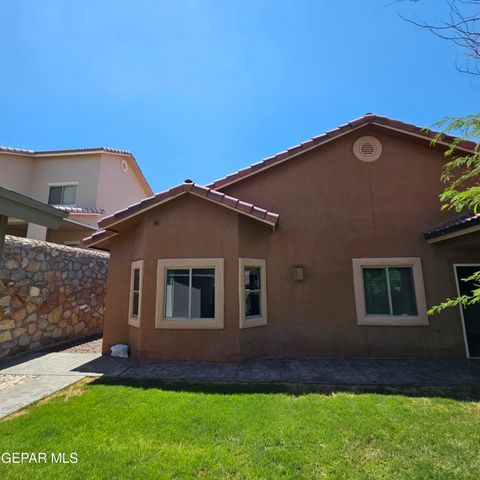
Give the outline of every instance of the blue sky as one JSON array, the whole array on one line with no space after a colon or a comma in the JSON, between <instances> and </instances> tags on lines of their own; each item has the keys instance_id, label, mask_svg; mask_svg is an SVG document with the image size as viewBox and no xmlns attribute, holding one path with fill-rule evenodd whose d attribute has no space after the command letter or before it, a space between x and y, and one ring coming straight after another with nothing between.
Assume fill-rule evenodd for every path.
<instances>
[{"instance_id":1,"label":"blue sky","mask_svg":"<svg viewBox=\"0 0 480 480\"><path fill-rule=\"evenodd\" d=\"M474 114L480 81L456 71L455 58L462 58L454 46L404 22L397 13L434 20L445 18L447 11L442 0L425 0L391 5L391 0L289 0L260 0L90 1L1 1L0 6L0 113L0 145L34 149L54 149L102 146L132 150L154 191L160 191L189 178L204 184L370 111L427 127L445 115Z\"/></svg>"}]
</instances>

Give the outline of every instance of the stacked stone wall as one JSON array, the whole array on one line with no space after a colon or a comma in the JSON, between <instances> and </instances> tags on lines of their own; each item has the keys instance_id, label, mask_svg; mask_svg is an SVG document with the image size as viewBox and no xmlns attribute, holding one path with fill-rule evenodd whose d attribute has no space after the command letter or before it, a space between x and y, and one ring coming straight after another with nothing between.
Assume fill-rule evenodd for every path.
<instances>
[{"instance_id":1,"label":"stacked stone wall","mask_svg":"<svg viewBox=\"0 0 480 480\"><path fill-rule=\"evenodd\" d=\"M0 357L36 349L46 345L91 335L102 331L105 302L107 270L109 254L103 252L78 248L10 236L6 236L2 259L0 261Z\"/></svg>"}]
</instances>

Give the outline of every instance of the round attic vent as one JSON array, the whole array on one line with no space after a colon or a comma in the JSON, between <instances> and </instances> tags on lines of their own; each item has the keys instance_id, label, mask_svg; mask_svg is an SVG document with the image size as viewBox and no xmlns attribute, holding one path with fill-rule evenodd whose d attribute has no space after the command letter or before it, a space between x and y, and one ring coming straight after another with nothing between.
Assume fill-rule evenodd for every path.
<instances>
[{"instance_id":1,"label":"round attic vent","mask_svg":"<svg viewBox=\"0 0 480 480\"><path fill-rule=\"evenodd\" d=\"M367 162L371 162L377 160L380 156L382 152L382 144L377 138L369 136L359 137L354 143L353 146L353 153L359 160Z\"/></svg>"},{"instance_id":2,"label":"round attic vent","mask_svg":"<svg viewBox=\"0 0 480 480\"><path fill-rule=\"evenodd\" d=\"M127 172L128 170L128 165L127 161L123 159L121 162L121 168L123 172Z\"/></svg>"}]
</instances>

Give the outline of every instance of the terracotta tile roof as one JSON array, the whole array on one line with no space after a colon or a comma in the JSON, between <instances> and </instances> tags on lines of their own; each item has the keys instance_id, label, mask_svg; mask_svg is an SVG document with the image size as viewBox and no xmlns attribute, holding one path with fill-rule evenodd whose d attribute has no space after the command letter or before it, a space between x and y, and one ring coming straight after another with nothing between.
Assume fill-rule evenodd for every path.
<instances>
[{"instance_id":1,"label":"terracotta tile roof","mask_svg":"<svg viewBox=\"0 0 480 480\"><path fill-rule=\"evenodd\" d=\"M190 194L207 199L212 202L233 210L261 221L274 227L278 223L279 215L255 205L240 200L210 188L198 185L194 183L184 183L170 189L143 200L100 220L98 224L103 229L112 227L117 223L179 196L185 194Z\"/></svg>"},{"instance_id":2,"label":"terracotta tile roof","mask_svg":"<svg viewBox=\"0 0 480 480\"><path fill-rule=\"evenodd\" d=\"M460 217L456 219L436 227L431 230L424 233L424 238L428 240L445 235L451 233L469 228L475 226L480 225L480 214L468 214Z\"/></svg>"},{"instance_id":3,"label":"terracotta tile roof","mask_svg":"<svg viewBox=\"0 0 480 480\"><path fill-rule=\"evenodd\" d=\"M117 235L115 234L117 233L105 230L99 230L90 236L83 239L83 242L85 246L90 246L99 242L107 240Z\"/></svg>"},{"instance_id":4,"label":"terracotta tile roof","mask_svg":"<svg viewBox=\"0 0 480 480\"><path fill-rule=\"evenodd\" d=\"M324 133L262 160L243 169L213 182L206 186L210 188L221 189L227 186L282 162L330 141L340 136L369 124L378 126L423 138L429 142L436 136L438 132L422 128L414 125L371 113L365 115ZM477 143L470 141L463 141L458 144L458 148L470 151L475 149ZM449 135L443 134L438 144L449 145L454 141L454 137Z\"/></svg>"},{"instance_id":5,"label":"terracotta tile roof","mask_svg":"<svg viewBox=\"0 0 480 480\"><path fill-rule=\"evenodd\" d=\"M75 214L95 214L102 215L105 213L104 209L92 208L79 207L75 207L59 205L55 205L55 208L64 211Z\"/></svg>"}]
</instances>

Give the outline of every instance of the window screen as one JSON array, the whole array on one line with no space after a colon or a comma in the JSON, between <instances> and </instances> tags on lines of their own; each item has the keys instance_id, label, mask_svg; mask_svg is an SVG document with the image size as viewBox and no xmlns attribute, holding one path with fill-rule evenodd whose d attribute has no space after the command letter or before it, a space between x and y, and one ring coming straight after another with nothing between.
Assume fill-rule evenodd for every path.
<instances>
[{"instance_id":1,"label":"window screen","mask_svg":"<svg viewBox=\"0 0 480 480\"><path fill-rule=\"evenodd\" d=\"M138 317L139 309L140 285L140 269L136 268L132 271L133 278L132 285L131 317Z\"/></svg>"},{"instance_id":2,"label":"window screen","mask_svg":"<svg viewBox=\"0 0 480 480\"><path fill-rule=\"evenodd\" d=\"M245 305L245 317L257 317L261 316L261 267L250 267L246 266L244 272Z\"/></svg>"},{"instance_id":3,"label":"window screen","mask_svg":"<svg viewBox=\"0 0 480 480\"><path fill-rule=\"evenodd\" d=\"M411 267L384 267L380 268L363 268L363 276L365 299L366 315L378 315L413 316L417 315L417 310L413 277L413 272Z\"/></svg>"}]
</instances>

